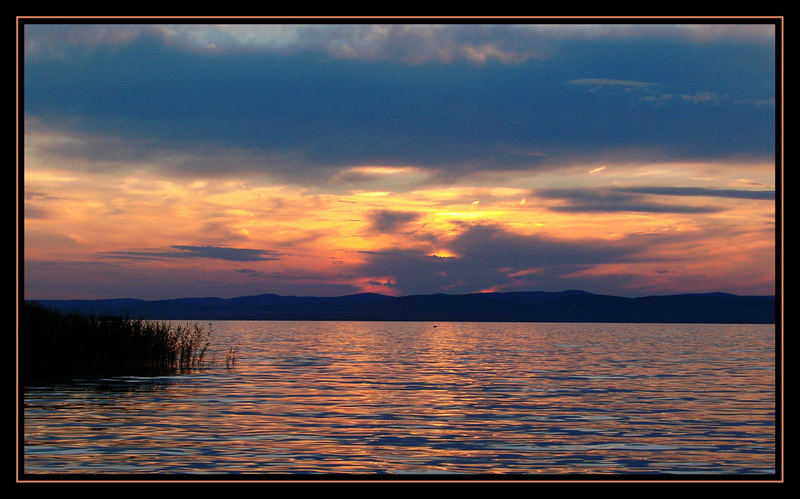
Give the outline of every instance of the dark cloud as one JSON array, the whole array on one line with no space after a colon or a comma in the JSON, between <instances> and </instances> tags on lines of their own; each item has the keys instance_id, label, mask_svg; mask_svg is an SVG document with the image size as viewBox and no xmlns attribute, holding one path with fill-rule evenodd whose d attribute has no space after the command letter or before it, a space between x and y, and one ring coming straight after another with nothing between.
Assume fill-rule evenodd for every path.
<instances>
[{"instance_id":1,"label":"dark cloud","mask_svg":"<svg viewBox=\"0 0 800 499\"><path fill-rule=\"evenodd\" d=\"M245 269L236 269L235 272L250 277L262 277L265 275L263 272L251 269L243 268Z\"/></svg>"},{"instance_id":2,"label":"dark cloud","mask_svg":"<svg viewBox=\"0 0 800 499\"><path fill-rule=\"evenodd\" d=\"M615 189L620 192L674 196L691 196L732 198L762 200L775 200L775 190L743 190L702 188L688 187L630 187Z\"/></svg>"},{"instance_id":3,"label":"dark cloud","mask_svg":"<svg viewBox=\"0 0 800 499\"><path fill-rule=\"evenodd\" d=\"M457 254L457 257L440 257L419 249L405 249L365 252L366 262L358 271L363 274L378 277L390 277L396 289L403 294L419 294L440 292L459 293L474 292L499 286L535 289L559 289L566 281L579 288L580 280L564 280L566 275L601 264L636 260L645 242L628 241L612 243L596 240L568 241L550 239L533 235L515 234L495 225L477 225L467 227L447 244L447 248ZM523 277L513 276L518 271L535 270Z\"/></svg>"},{"instance_id":4,"label":"dark cloud","mask_svg":"<svg viewBox=\"0 0 800 499\"><path fill-rule=\"evenodd\" d=\"M60 196L56 196L37 189L31 189L26 186L24 194L24 202L22 210L24 214L24 219L44 219L49 218L54 214L53 210L44 206L49 201L53 200L64 199Z\"/></svg>"},{"instance_id":5,"label":"dark cloud","mask_svg":"<svg viewBox=\"0 0 800 499\"><path fill-rule=\"evenodd\" d=\"M274 251L257 249L247 249L212 246L198 246L176 245L167 250L136 250L107 252L101 255L107 258L137 260L156 260L180 258L206 258L233 261L255 261L276 260L280 258L280 254Z\"/></svg>"},{"instance_id":6,"label":"dark cloud","mask_svg":"<svg viewBox=\"0 0 800 499\"><path fill-rule=\"evenodd\" d=\"M368 284L374 286L382 286L390 288L392 288L395 284L389 280L383 281L376 281L372 280L374 281L368 281Z\"/></svg>"},{"instance_id":7,"label":"dark cloud","mask_svg":"<svg viewBox=\"0 0 800 499\"><path fill-rule=\"evenodd\" d=\"M375 210L370 212L366 215L371 225L369 230L379 233L396 233L407 226L410 223L420 218L421 214L416 212L387 210Z\"/></svg>"},{"instance_id":8,"label":"dark cloud","mask_svg":"<svg viewBox=\"0 0 800 499\"><path fill-rule=\"evenodd\" d=\"M502 59L483 38L504 33L508 55L525 45L523 37L511 42L521 31L472 27L448 35L454 48L470 38L490 56L481 64L464 63L465 54L446 64L405 64L369 57L346 59L305 51L252 50L225 52L190 50L161 36L133 38L121 44L87 47L78 43L63 57L27 59L24 68L24 106L26 117L46 122L50 128L93 139L52 144L52 152L95 161L141 160L164 170L221 175L233 170L268 173L296 180L332 176L343 166L378 164L425 166L446 174L459 175L487 168L516 169L560 164L575 157L598 157L633 148L650 151L660 157L715 157L743 153L764 157L774 153L775 109L768 106L716 105L699 110L697 103L677 98L656 107L641 100L655 89L675 95L717 95L741 102L775 98L774 44L757 40L695 44L651 37L645 42L622 37L562 40L549 38L548 58L516 58L513 64L487 62ZM621 90L611 94L586 92L591 85L564 84L571 81L601 83ZM414 46L398 32L387 35L385 47ZM535 157L519 151L538 151Z\"/></svg>"},{"instance_id":9,"label":"dark cloud","mask_svg":"<svg viewBox=\"0 0 800 499\"><path fill-rule=\"evenodd\" d=\"M358 270L359 274L376 277L371 282L379 282L388 277L394 288L404 295L451 291L459 289L463 286L480 286L471 275L467 275L473 270L467 267L462 260L455 258L447 258L429 255L424 251L416 249L401 249L399 250L373 251L365 252L366 261Z\"/></svg>"},{"instance_id":10,"label":"dark cloud","mask_svg":"<svg viewBox=\"0 0 800 499\"><path fill-rule=\"evenodd\" d=\"M623 243L611 243L593 239L576 241L557 240L534 235L523 235L510 232L498 226L490 225L479 225L470 227L458 235L448 244L448 248L464 259L469 260L471 265L495 268L523 269L531 267L552 266L589 265L617 262L638 252L640 248L629 241Z\"/></svg>"},{"instance_id":11,"label":"dark cloud","mask_svg":"<svg viewBox=\"0 0 800 499\"><path fill-rule=\"evenodd\" d=\"M26 186L24 194L24 200L52 200L63 199L63 197L50 194L37 189L33 189Z\"/></svg>"},{"instance_id":12,"label":"dark cloud","mask_svg":"<svg viewBox=\"0 0 800 499\"><path fill-rule=\"evenodd\" d=\"M553 211L574 213L591 212L634 212L657 213L715 213L723 210L718 207L669 204L650 201L637 193L641 192L652 193L635 189L547 189L535 191L535 194L540 197L550 199L558 199L567 203L563 205L548 207Z\"/></svg>"}]
</instances>

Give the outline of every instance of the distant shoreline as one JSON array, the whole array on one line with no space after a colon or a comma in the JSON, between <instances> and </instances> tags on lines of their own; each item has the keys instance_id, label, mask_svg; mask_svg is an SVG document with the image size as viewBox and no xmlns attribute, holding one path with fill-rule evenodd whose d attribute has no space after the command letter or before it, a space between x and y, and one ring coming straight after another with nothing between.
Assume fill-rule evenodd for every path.
<instances>
[{"instance_id":1,"label":"distant shoreline","mask_svg":"<svg viewBox=\"0 0 800 499\"><path fill-rule=\"evenodd\" d=\"M126 316L134 318L165 320L300 320L497 322L671 323L774 324L777 316L775 296L743 296L721 293L685 294L631 298L594 294L582 291L526 292L418 295L398 297L369 293L332 297L301 297L267 294L226 299L218 298L186 298L166 300L114 299L86 300L28 300L65 313Z\"/></svg>"}]
</instances>

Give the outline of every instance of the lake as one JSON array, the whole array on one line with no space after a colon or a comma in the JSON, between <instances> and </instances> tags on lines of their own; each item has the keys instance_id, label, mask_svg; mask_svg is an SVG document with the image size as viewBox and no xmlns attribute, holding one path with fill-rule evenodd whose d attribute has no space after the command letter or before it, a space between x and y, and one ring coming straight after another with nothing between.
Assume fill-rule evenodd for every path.
<instances>
[{"instance_id":1,"label":"lake","mask_svg":"<svg viewBox=\"0 0 800 499\"><path fill-rule=\"evenodd\" d=\"M38 383L24 389L23 470L32 476L80 474L100 475L245 474L343 474L446 475L447 479L480 475L568 476L595 475L768 475L776 472L775 325L540 323L225 321L199 323L211 328L213 353L220 359L231 344L238 348L236 365L228 370L221 361L193 374L152 377L119 377Z\"/></svg>"}]
</instances>

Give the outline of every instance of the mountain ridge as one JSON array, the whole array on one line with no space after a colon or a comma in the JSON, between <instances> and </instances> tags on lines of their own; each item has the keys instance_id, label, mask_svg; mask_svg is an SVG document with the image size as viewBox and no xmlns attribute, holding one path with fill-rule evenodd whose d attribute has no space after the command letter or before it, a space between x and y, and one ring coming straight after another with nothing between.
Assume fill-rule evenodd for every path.
<instances>
[{"instance_id":1,"label":"mountain ridge","mask_svg":"<svg viewBox=\"0 0 800 499\"><path fill-rule=\"evenodd\" d=\"M744 296L721 292L646 296L634 298L596 294L580 290L554 292L534 291L452 294L422 294L397 297L375 293L360 293L335 297L285 296L270 293L230 298L208 297L192 297L162 300L144 300L129 298L86 300L29 300L65 313L77 312L87 315L113 315L156 320L334 320L401 321L546 322L631 322L654 323L776 323L775 295Z\"/></svg>"}]
</instances>

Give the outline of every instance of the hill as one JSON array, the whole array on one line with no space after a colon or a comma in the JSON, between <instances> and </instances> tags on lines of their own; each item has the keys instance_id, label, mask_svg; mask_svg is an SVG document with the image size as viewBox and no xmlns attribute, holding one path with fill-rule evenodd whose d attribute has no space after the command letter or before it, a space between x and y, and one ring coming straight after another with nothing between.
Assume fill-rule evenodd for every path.
<instances>
[{"instance_id":1,"label":"hill","mask_svg":"<svg viewBox=\"0 0 800 499\"><path fill-rule=\"evenodd\" d=\"M115 299L93 300L35 300L40 304L65 313L78 312L87 315L114 315L134 318L168 320L308 320L419 321L577 322L702 323L776 323L776 296L741 296L723 293L687 294L631 298L594 294L582 291L526 292L418 295L397 297L369 293L334 297L302 297L267 294L226 299L210 297L162 300Z\"/></svg>"}]
</instances>

